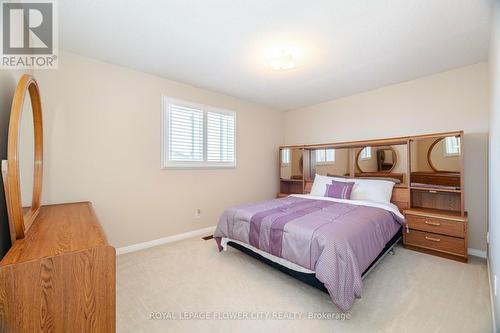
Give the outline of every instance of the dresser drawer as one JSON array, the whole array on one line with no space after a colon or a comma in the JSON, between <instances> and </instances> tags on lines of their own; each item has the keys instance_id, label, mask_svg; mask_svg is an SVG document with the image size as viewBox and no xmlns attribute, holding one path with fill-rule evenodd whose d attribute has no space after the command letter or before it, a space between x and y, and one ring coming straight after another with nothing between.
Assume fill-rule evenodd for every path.
<instances>
[{"instance_id":1,"label":"dresser drawer","mask_svg":"<svg viewBox=\"0 0 500 333\"><path fill-rule=\"evenodd\" d=\"M465 238L465 222L453 221L443 219L431 217L423 217L411 215L407 215L406 217L409 228L424 231L446 235L451 236Z\"/></svg>"},{"instance_id":2,"label":"dresser drawer","mask_svg":"<svg viewBox=\"0 0 500 333\"><path fill-rule=\"evenodd\" d=\"M465 241L464 239L426 232L415 230L410 230L409 233L405 232L405 244L411 245L415 246L458 255L465 256Z\"/></svg>"}]
</instances>

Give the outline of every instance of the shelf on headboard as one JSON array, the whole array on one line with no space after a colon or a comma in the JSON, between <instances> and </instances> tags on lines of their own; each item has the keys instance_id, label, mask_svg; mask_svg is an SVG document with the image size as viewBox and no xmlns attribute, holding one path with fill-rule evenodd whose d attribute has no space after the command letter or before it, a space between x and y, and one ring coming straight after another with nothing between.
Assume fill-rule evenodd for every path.
<instances>
[{"instance_id":1,"label":"shelf on headboard","mask_svg":"<svg viewBox=\"0 0 500 333\"><path fill-rule=\"evenodd\" d=\"M443 188L427 187L417 187L413 186L412 185L411 190L423 191L433 193L441 192L450 193L460 193L463 192L459 189L447 189Z\"/></svg>"}]
</instances>

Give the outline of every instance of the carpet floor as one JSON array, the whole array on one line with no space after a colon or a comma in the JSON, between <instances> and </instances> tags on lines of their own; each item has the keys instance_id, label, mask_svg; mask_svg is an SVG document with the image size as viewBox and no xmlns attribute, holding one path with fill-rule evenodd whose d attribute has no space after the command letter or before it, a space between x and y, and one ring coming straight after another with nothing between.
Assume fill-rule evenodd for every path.
<instances>
[{"instance_id":1,"label":"carpet floor","mask_svg":"<svg viewBox=\"0 0 500 333\"><path fill-rule=\"evenodd\" d=\"M468 265L408 250L398 245L395 249L395 255L389 255L364 279L362 298L356 300L347 317L339 318L340 312L326 294L286 275L232 248L225 252L219 253L213 240L207 241L197 238L164 245L137 252L122 255L117 258L117 332L352 332L433 332L452 333L492 332L492 326L486 260L470 257Z\"/></svg>"}]
</instances>

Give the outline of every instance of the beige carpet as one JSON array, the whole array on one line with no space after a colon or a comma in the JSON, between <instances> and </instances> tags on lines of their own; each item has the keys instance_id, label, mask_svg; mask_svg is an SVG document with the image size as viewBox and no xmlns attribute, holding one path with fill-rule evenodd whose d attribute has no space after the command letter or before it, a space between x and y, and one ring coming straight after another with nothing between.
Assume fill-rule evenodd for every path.
<instances>
[{"instance_id":1,"label":"beige carpet","mask_svg":"<svg viewBox=\"0 0 500 333\"><path fill-rule=\"evenodd\" d=\"M484 260L472 257L468 265L407 250L398 245L395 256L388 255L370 274L364 281L363 297L355 301L348 320L329 320L307 319L311 314L328 315L339 312L326 294L304 284L234 249L218 253L213 240L192 239L119 256L117 262L117 332L365 332L491 332L490 306L486 264ZM240 316L256 317L261 316L280 316L288 319L246 320L221 320L226 316L240 311ZM200 312L218 316L219 320L190 320L180 319L181 315L196 315ZM153 311L165 319L149 319Z\"/></svg>"}]
</instances>

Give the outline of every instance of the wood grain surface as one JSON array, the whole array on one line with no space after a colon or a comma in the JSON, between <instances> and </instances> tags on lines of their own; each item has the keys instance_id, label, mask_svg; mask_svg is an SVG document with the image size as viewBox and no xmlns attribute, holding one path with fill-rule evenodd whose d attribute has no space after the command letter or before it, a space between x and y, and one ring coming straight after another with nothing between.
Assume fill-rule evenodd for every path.
<instances>
[{"instance_id":1,"label":"wood grain surface","mask_svg":"<svg viewBox=\"0 0 500 333\"><path fill-rule=\"evenodd\" d=\"M24 239L17 240L0 264L0 332L115 332L115 304L116 259L115 249L108 245L104 233L89 202L41 206L40 213Z\"/></svg>"}]
</instances>

